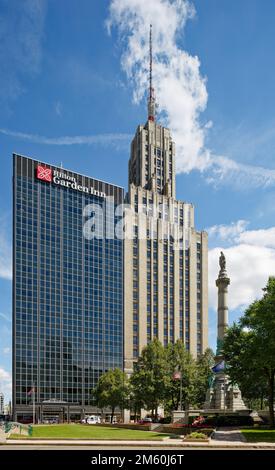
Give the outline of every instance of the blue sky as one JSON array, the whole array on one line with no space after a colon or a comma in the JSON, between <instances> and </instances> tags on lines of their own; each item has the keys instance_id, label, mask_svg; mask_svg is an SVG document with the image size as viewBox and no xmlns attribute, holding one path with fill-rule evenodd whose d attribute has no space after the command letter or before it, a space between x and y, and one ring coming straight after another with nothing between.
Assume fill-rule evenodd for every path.
<instances>
[{"instance_id":1,"label":"blue sky","mask_svg":"<svg viewBox=\"0 0 275 470\"><path fill-rule=\"evenodd\" d=\"M7 395L10 386L11 356L11 283L10 275L12 155L13 151L72 169L127 187L127 168L130 140L138 124L146 121L146 105L142 91L146 62L141 67L141 79L137 74L140 65L137 61L138 53L144 54L148 45L141 45L145 34L142 26L152 21L155 35L155 85L160 108L160 121L171 126L178 150L177 198L194 203L197 229L209 229L209 248L210 346L215 344L215 311L216 289L214 281L218 268L218 254L221 247L225 252L232 281L230 291L231 321L238 318L247 303L259 296L269 274L275 274L274 194L275 190L275 87L274 83L275 61L275 32L274 27L275 3L271 0L238 0L193 0L193 12L182 11L186 4L167 0L116 0L110 1L66 0L0 0L0 149L1 161L0 184L0 382ZM161 13L170 7L169 29ZM175 77L168 57L170 51L175 59ZM136 41L134 46L128 41L131 35ZM111 23L110 34L106 25L108 18Z\"/></svg>"}]
</instances>

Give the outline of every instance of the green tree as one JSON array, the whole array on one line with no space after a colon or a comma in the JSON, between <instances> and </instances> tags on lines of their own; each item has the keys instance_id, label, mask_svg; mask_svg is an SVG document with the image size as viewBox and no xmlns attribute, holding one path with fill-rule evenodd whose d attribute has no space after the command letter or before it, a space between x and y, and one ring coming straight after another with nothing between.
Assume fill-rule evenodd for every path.
<instances>
[{"instance_id":1,"label":"green tree","mask_svg":"<svg viewBox=\"0 0 275 470\"><path fill-rule=\"evenodd\" d=\"M117 408L118 406L121 410L128 407L128 397L129 393L128 380L126 375L123 371L118 368L113 369L115 370L109 370L100 377L96 387L93 389L92 394L100 408L109 407L111 408L111 423L113 422L113 418L116 406Z\"/></svg>"},{"instance_id":2,"label":"green tree","mask_svg":"<svg viewBox=\"0 0 275 470\"><path fill-rule=\"evenodd\" d=\"M131 376L129 383L129 405L130 409L134 414L134 420L136 423L137 417L141 409L144 405L143 398L143 394L142 387L138 386L140 385L138 374L135 374Z\"/></svg>"},{"instance_id":3,"label":"green tree","mask_svg":"<svg viewBox=\"0 0 275 470\"><path fill-rule=\"evenodd\" d=\"M243 317L227 331L223 346L223 350L228 367L228 371L232 381L238 383L244 394L248 394L248 390L253 387L253 383L262 384L263 389L267 387L270 419L270 426L274 428L274 387L275 365L275 277L270 277L268 281L267 286L263 289L264 293L262 298L252 303L247 309Z\"/></svg>"},{"instance_id":4,"label":"green tree","mask_svg":"<svg viewBox=\"0 0 275 470\"><path fill-rule=\"evenodd\" d=\"M166 385L165 389L166 409L170 411L179 409L180 405L180 400L183 407L186 408L190 402L194 401L195 391L196 364L191 354L185 349L185 345L181 340L177 340L176 343L169 343L166 348L167 364L168 366L166 372L167 376L165 381ZM174 373L179 373L180 378L176 379L174 377Z\"/></svg>"},{"instance_id":5,"label":"green tree","mask_svg":"<svg viewBox=\"0 0 275 470\"><path fill-rule=\"evenodd\" d=\"M268 392L267 381L262 377L262 373L259 373L259 369L252 367L251 358L254 354L254 338L251 332L243 329L241 322L238 324L234 324L229 330L228 328L226 339L224 343L224 351L227 362L227 368L232 382L237 383L242 393L243 398L250 408L251 403L258 399L261 408L264 397L268 397Z\"/></svg>"},{"instance_id":6,"label":"green tree","mask_svg":"<svg viewBox=\"0 0 275 470\"><path fill-rule=\"evenodd\" d=\"M214 365L214 354L211 348L207 348L204 353L198 356L196 363L195 389L195 402L194 404L200 408L202 407L205 401L206 393L209 386L210 381L213 376L211 369Z\"/></svg>"},{"instance_id":7,"label":"green tree","mask_svg":"<svg viewBox=\"0 0 275 470\"><path fill-rule=\"evenodd\" d=\"M167 368L165 351L163 345L156 339L155 339L143 348L141 355L135 365L133 374L130 379L132 389L136 402L146 409L151 411L152 416L157 416L157 410L159 405L164 402L165 394L165 389L167 373Z\"/></svg>"}]
</instances>

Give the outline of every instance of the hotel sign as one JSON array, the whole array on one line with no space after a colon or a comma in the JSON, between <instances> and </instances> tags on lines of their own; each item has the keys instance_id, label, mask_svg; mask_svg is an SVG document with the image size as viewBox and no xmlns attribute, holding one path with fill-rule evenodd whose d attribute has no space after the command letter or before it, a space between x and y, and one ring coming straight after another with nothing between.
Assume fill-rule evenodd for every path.
<instances>
[{"instance_id":1,"label":"hotel sign","mask_svg":"<svg viewBox=\"0 0 275 470\"><path fill-rule=\"evenodd\" d=\"M38 165L36 169L36 178L43 181L64 187L84 193L98 196L102 197L106 197L105 193L94 189L93 187L89 187L79 184L74 176L69 175L65 172L42 166L43 165Z\"/></svg>"},{"instance_id":2,"label":"hotel sign","mask_svg":"<svg viewBox=\"0 0 275 470\"><path fill-rule=\"evenodd\" d=\"M47 168L39 165L36 169L36 177L41 180L49 182L52 182L52 170L51 168Z\"/></svg>"}]
</instances>

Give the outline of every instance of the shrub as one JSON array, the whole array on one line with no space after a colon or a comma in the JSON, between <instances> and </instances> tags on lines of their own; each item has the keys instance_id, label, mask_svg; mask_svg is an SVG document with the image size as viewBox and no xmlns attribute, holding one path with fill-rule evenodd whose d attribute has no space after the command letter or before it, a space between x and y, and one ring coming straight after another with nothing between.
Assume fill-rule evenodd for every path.
<instances>
[{"instance_id":1,"label":"shrub","mask_svg":"<svg viewBox=\"0 0 275 470\"><path fill-rule=\"evenodd\" d=\"M188 439L207 439L207 435L201 432L192 432L185 438Z\"/></svg>"},{"instance_id":2,"label":"shrub","mask_svg":"<svg viewBox=\"0 0 275 470\"><path fill-rule=\"evenodd\" d=\"M171 422L171 416L165 416L167 417L161 418L159 422L162 424L170 424Z\"/></svg>"},{"instance_id":3,"label":"shrub","mask_svg":"<svg viewBox=\"0 0 275 470\"><path fill-rule=\"evenodd\" d=\"M232 415L220 415L216 416L208 416L205 421L204 428L205 424L215 426L236 426L253 425L253 420L250 416Z\"/></svg>"},{"instance_id":4,"label":"shrub","mask_svg":"<svg viewBox=\"0 0 275 470\"><path fill-rule=\"evenodd\" d=\"M188 427L189 426L181 423L171 423L169 427L178 428Z\"/></svg>"},{"instance_id":5,"label":"shrub","mask_svg":"<svg viewBox=\"0 0 275 470\"><path fill-rule=\"evenodd\" d=\"M168 432L174 434L180 435L184 435L188 434L189 431L188 428L180 427L169 426L169 428L164 428L162 432Z\"/></svg>"},{"instance_id":6,"label":"shrub","mask_svg":"<svg viewBox=\"0 0 275 470\"><path fill-rule=\"evenodd\" d=\"M174 423L170 425L165 428L170 430L174 429L178 429L182 431L189 432L197 431L202 432L206 432L204 433L211 434L214 430L214 428L213 427L209 425L193 426L188 425L179 423Z\"/></svg>"},{"instance_id":7,"label":"shrub","mask_svg":"<svg viewBox=\"0 0 275 470\"><path fill-rule=\"evenodd\" d=\"M205 420L205 423L204 424L215 426L216 426L216 422L217 422L218 415L208 415Z\"/></svg>"},{"instance_id":8,"label":"shrub","mask_svg":"<svg viewBox=\"0 0 275 470\"><path fill-rule=\"evenodd\" d=\"M204 434L208 437L214 432L214 429L210 427L206 427L208 428L203 428L199 429L199 433L203 433Z\"/></svg>"}]
</instances>

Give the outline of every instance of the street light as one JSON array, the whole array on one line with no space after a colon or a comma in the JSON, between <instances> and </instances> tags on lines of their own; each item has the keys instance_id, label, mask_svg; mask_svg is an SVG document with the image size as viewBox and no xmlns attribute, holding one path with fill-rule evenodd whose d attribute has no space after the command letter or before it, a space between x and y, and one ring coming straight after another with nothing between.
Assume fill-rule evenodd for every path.
<instances>
[{"instance_id":1,"label":"street light","mask_svg":"<svg viewBox=\"0 0 275 470\"><path fill-rule=\"evenodd\" d=\"M180 395L179 406L181 412L182 410L182 374L180 369L176 372L174 372L173 376L173 380L180 380Z\"/></svg>"}]
</instances>

